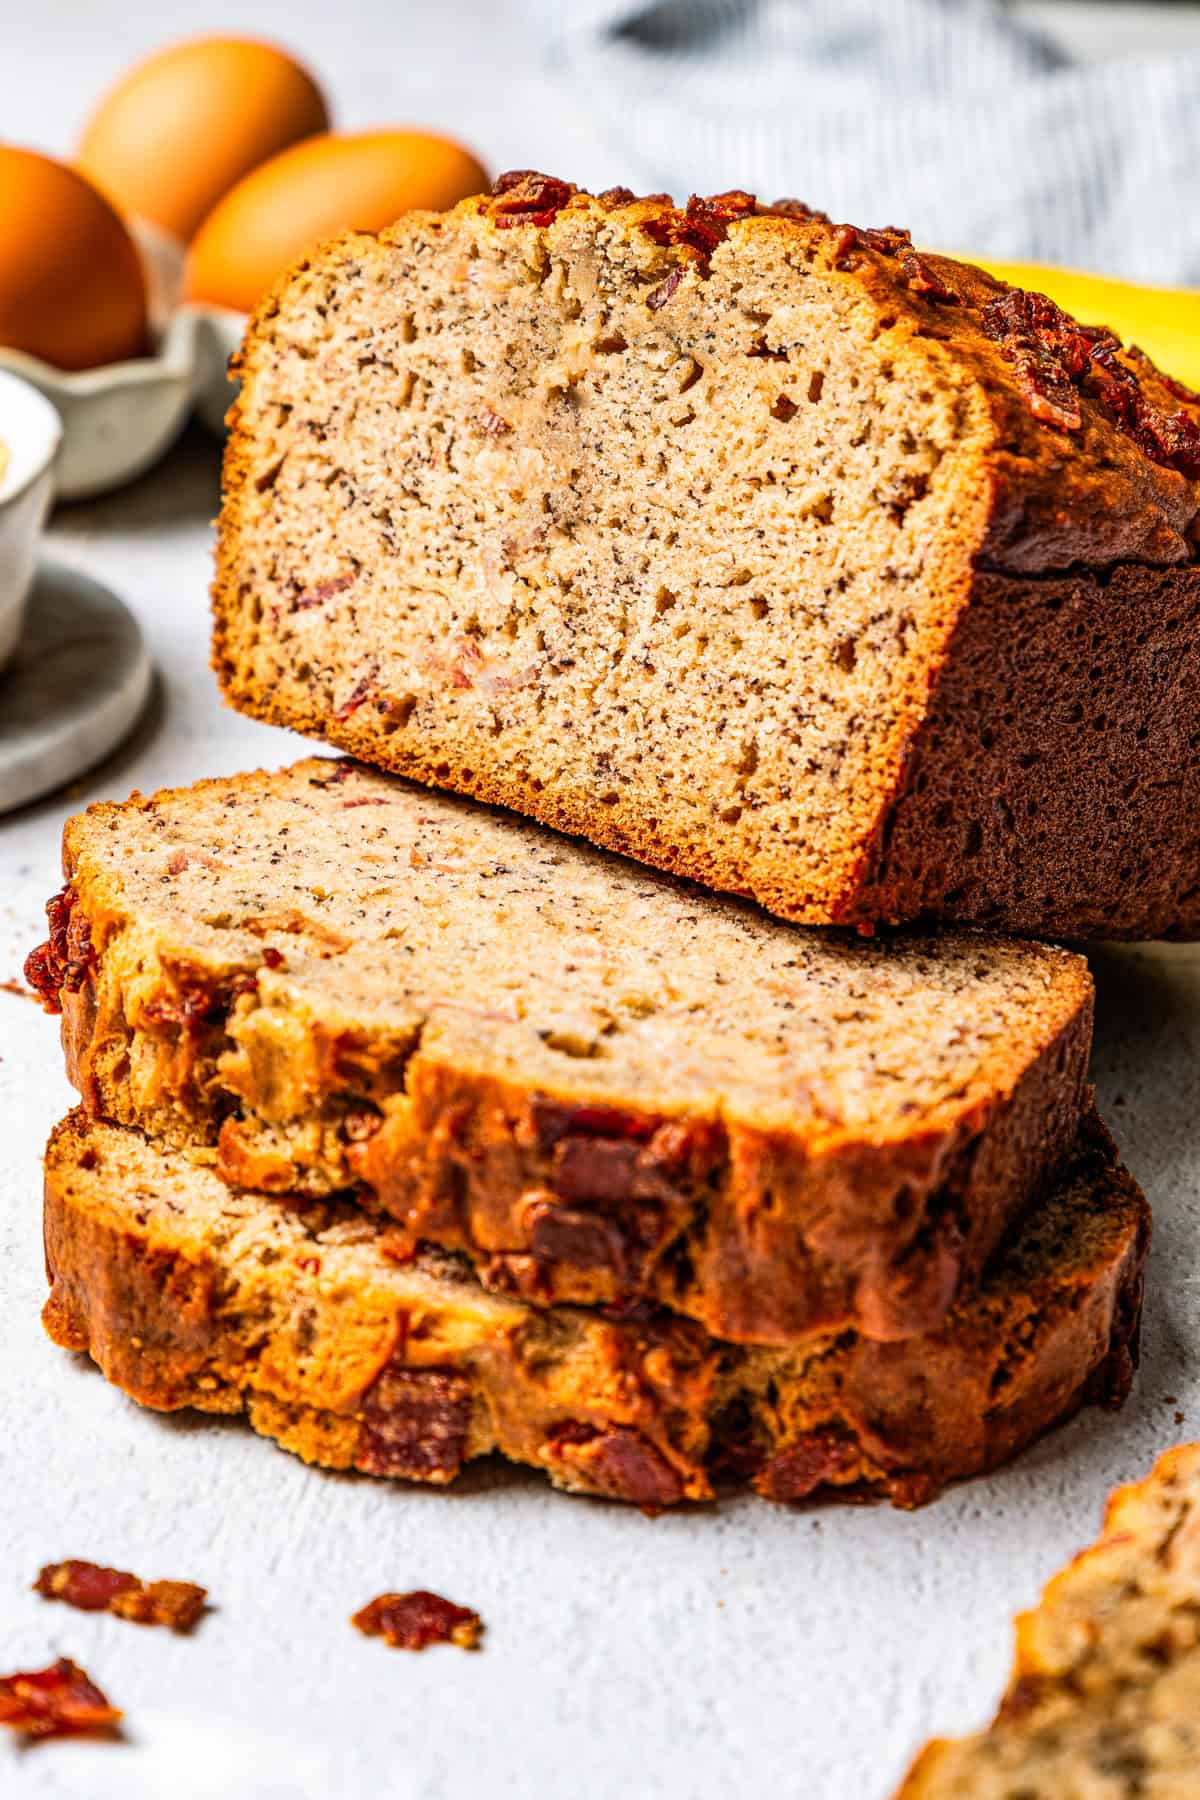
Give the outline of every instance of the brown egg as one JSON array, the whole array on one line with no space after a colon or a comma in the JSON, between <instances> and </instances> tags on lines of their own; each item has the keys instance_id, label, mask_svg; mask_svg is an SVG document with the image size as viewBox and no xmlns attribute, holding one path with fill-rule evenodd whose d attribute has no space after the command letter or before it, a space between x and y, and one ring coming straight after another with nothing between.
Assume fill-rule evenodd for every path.
<instances>
[{"instance_id":1,"label":"brown egg","mask_svg":"<svg viewBox=\"0 0 1200 1800\"><path fill-rule=\"evenodd\" d=\"M460 145L436 135L403 131L379 131L354 135L324 135L291 148L249 174L216 208L192 242L185 278L185 297L237 310L250 310L284 270L324 239L346 229L377 231L414 207L442 210L486 187L488 179L481 165Z\"/></svg>"},{"instance_id":2,"label":"brown egg","mask_svg":"<svg viewBox=\"0 0 1200 1800\"><path fill-rule=\"evenodd\" d=\"M75 161L127 217L142 217L186 242L220 198L251 170L297 140L328 130L329 120L323 96L309 74L280 48L253 40L214 38L189 41L156 53L130 70L105 96L86 125Z\"/></svg>"},{"instance_id":3,"label":"brown egg","mask_svg":"<svg viewBox=\"0 0 1200 1800\"><path fill-rule=\"evenodd\" d=\"M0 345L18 349L66 370L78 370L141 355L147 347L145 278L139 254L122 220L105 198L72 168L30 151L0 145Z\"/></svg>"}]
</instances>

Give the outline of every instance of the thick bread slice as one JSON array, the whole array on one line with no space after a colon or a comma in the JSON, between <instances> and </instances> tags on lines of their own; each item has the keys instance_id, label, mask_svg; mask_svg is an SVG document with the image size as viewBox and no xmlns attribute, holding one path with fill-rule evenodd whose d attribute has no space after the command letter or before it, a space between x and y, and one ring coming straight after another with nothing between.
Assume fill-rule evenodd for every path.
<instances>
[{"instance_id":1,"label":"thick bread slice","mask_svg":"<svg viewBox=\"0 0 1200 1800\"><path fill-rule=\"evenodd\" d=\"M967 266L916 253L898 233L856 233L799 209L763 212L736 194L680 213L661 200L594 199L540 178L441 215L411 213L379 238L351 234L298 268L261 307L246 341L227 457L216 588L215 667L233 706L332 741L369 762L489 800L814 924L936 916L1038 935L1156 936L1200 931L1200 573L1195 564L1200 402L1109 338Z\"/></svg>"},{"instance_id":2,"label":"thick bread slice","mask_svg":"<svg viewBox=\"0 0 1200 1800\"><path fill-rule=\"evenodd\" d=\"M236 777L90 810L65 828L66 899L52 904L52 942L30 960L31 974L61 1007L70 1074L92 1110L177 1144L216 1145L223 1174L247 1188L325 1193L353 1184L418 1238L470 1254L489 1286L538 1301L620 1302L648 1297L699 1319L718 1337L771 1342L850 1324L883 1339L932 1327L1070 1150L1081 1109L1091 1025L1091 982L1083 959L1059 950L972 935L882 943L803 932L506 816L348 764L316 759L278 773Z\"/></svg>"},{"instance_id":3,"label":"thick bread slice","mask_svg":"<svg viewBox=\"0 0 1200 1800\"><path fill-rule=\"evenodd\" d=\"M461 1260L432 1254L391 1261L387 1231L354 1207L327 1201L287 1205L230 1188L186 1156L76 1112L53 1134L46 1158L46 1252L52 1287L44 1322L57 1343L90 1353L108 1377L148 1406L237 1412L306 1458L332 1466L446 1482L466 1459L493 1451L546 1470L558 1485L654 1505L704 1498L723 1480L749 1481L767 1497L797 1500L824 1488L885 1496L905 1507L927 1499L949 1479L989 1469L1087 1399L1118 1401L1129 1387L1150 1214L1098 1120L1087 1123L1065 1179L936 1333L887 1345L840 1333L781 1348L725 1346L669 1313L619 1320L579 1308L542 1309L485 1293Z\"/></svg>"},{"instance_id":4,"label":"thick bread slice","mask_svg":"<svg viewBox=\"0 0 1200 1800\"><path fill-rule=\"evenodd\" d=\"M1038 1605L1017 1619L1015 1667L995 1722L987 1731L960 1742L938 1741L925 1747L900 1790L899 1800L1108 1800L1193 1800L1200 1791L1200 1444L1167 1450L1146 1479L1118 1489L1108 1500L1101 1537L1049 1582Z\"/></svg>"}]
</instances>

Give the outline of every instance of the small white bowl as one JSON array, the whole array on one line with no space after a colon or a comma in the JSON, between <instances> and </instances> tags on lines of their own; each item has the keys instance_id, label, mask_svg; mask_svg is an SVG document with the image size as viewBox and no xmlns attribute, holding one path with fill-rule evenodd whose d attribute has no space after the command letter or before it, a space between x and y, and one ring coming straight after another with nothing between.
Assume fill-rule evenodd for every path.
<instances>
[{"instance_id":1,"label":"small white bowl","mask_svg":"<svg viewBox=\"0 0 1200 1800\"><path fill-rule=\"evenodd\" d=\"M0 668L10 659L21 636L27 600L33 577L38 542L54 491L56 461L64 432L56 409L33 385L13 374L0 369L0 435L9 459L0 480Z\"/></svg>"}]
</instances>

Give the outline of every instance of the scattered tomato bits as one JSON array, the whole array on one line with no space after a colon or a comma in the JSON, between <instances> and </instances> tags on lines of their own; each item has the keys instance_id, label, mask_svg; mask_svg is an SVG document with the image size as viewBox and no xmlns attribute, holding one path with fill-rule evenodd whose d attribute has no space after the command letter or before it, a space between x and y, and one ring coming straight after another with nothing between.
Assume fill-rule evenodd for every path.
<instances>
[{"instance_id":1,"label":"scattered tomato bits","mask_svg":"<svg viewBox=\"0 0 1200 1800\"><path fill-rule=\"evenodd\" d=\"M425 1589L404 1593L387 1593L379 1595L353 1616L350 1622L366 1636L382 1636L389 1646L419 1652L432 1644L448 1642L468 1651L478 1648L484 1627L479 1615Z\"/></svg>"},{"instance_id":2,"label":"scattered tomato bits","mask_svg":"<svg viewBox=\"0 0 1200 1800\"><path fill-rule=\"evenodd\" d=\"M105 1612L135 1623L166 1627L184 1634L192 1629L206 1609L207 1589L194 1583L166 1580L145 1583L132 1573L101 1566L79 1559L44 1566L32 1587L47 1599L60 1600L82 1611Z\"/></svg>"},{"instance_id":3,"label":"scattered tomato bits","mask_svg":"<svg viewBox=\"0 0 1200 1800\"><path fill-rule=\"evenodd\" d=\"M90 1733L115 1732L122 1715L80 1667L65 1656L45 1669L0 1677L0 1724L36 1740Z\"/></svg>"}]
</instances>

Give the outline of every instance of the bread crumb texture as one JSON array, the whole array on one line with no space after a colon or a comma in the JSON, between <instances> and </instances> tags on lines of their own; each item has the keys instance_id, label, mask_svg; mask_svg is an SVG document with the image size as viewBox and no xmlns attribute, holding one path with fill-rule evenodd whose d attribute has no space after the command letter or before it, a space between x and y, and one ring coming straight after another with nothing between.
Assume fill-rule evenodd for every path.
<instances>
[{"instance_id":1,"label":"bread crumb texture","mask_svg":"<svg viewBox=\"0 0 1200 1800\"><path fill-rule=\"evenodd\" d=\"M92 1111L215 1158L223 1175L245 1188L315 1196L350 1188L409 1238L469 1254L488 1286L535 1301L625 1304L649 1298L696 1317L718 1336L776 1342L844 1324L890 1339L934 1326L1013 1222L1055 1177L1073 1142L1084 1101L1093 994L1084 960L1062 950L971 933L881 941L802 930L501 813L347 763L313 758L281 773L240 776L92 809L66 826L67 892L51 904L51 941L30 959L30 976L62 1010L69 1071Z\"/></svg>"},{"instance_id":2,"label":"bread crumb texture","mask_svg":"<svg viewBox=\"0 0 1200 1800\"><path fill-rule=\"evenodd\" d=\"M450 1482L468 1460L493 1452L545 1471L558 1487L659 1508L747 1483L771 1499L885 1496L901 1507L926 1501L947 1481L996 1466L1087 1399L1115 1404L1128 1390L1136 1344L1149 1211L1097 1120L1087 1121L1064 1179L935 1332L886 1346L842 1332L783 1347L735 1347L708 1337L699 1326L659 1310L620 1319L572 1306L543 1309L485 1292L462 1259L434 1251L399 1260L389 1256L385 1231L357 1208L327 1201L289 1204L230 1188L193 1160L77 1112L53 1133L46 1157L45 1232L51 1290L43 1318L56 1343L91 1355L109 1378L147 1406L247 1414L251 1425L313 1463L436 1483Z\"/></svg>"},{"instance_id":3,"label":"bread crumb texture","mask_svg":"<svg viewBox=\"0 0 1200 1800\"><path fill-rule=\"evenodd\" d=\"M1200 920L1200 757L1200 578L1194 565L1200 403L1132 350L969 266L916 252L901 232L855 232L793 203L768 209L737 193L677 211L661 197L593 196L528 176L444 215L413 213L382 234L344 236L294 271L259 310L246 340L227 456L216 587L215 669L238 708L325 738L378 765L494 801L808 923L893 921L933 915L1045 935L1193 935Z\"/></svg>"},{"instance_id":4,"label":"bread crumb texture","mask_svg":"<svg viewBox=\"0 0 1200 1800\"><path fill-rule=\"evenodd\" d=\"M996 1719L986 1731L964 1741L937 1741L922 1751L900 1791L899 1800L1062 1800L1190 1800L1200 1789L1200 1444L1166 1451L1147 1478L1117 1490L1108 1500L1101 1537L1051 1580L1037 1606L1017 1619L1015 1667Z\"/></svg>"}]
</instances>

